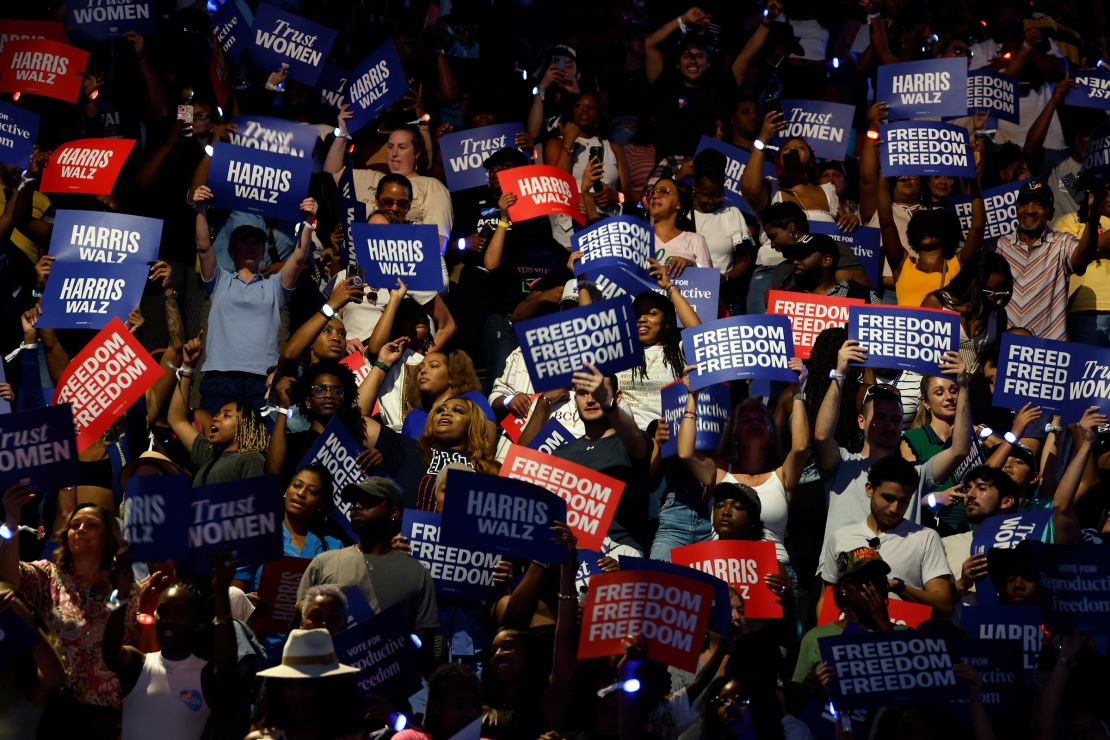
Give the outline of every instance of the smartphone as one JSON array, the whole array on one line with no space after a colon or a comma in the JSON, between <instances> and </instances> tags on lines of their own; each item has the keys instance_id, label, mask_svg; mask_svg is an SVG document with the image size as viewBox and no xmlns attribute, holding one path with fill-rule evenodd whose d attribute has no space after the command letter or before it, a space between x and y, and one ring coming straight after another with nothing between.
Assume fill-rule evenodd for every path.
<instances>
[{"instance_id":1,"label":"smartphone","mask_svg":"<svg viewBox=\"0 0 1110 740\"><path fill-rule=\"evenodd\" d=\"M771 96L765 99L764 106L764 114L769 115L776 112L781 113L783 112L781 100L776 94L775 96Z\"/></svg>"},{"instance_id":2,"label":"smartphone","mask_svg":"<svg viewBox=\"0 0 1110 740\"><path fill-rule=\"evenodd\" d=\"M190 137L193 135L192 128L194 117L194 106L190 104L177 105L177 120L182 121L188 124L188 128L184 133L185 136Z\"/></svg>"},{"instance_id":3,"label":"smartphone","mask_svg":"<svg viewBox=\"0 0 1110 740\"><path fill-rule=\"evenodd\" d=\"M551 57L551 64L561 71L565 70L569 60L569 56L558 54Z\"/></svg>"}]
</instances>

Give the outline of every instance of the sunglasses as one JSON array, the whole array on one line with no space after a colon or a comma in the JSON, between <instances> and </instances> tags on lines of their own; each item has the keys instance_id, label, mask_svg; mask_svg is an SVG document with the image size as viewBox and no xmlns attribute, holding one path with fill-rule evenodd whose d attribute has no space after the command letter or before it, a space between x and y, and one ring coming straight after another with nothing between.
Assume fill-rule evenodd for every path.
<instances>
[{"instance_id":1,"label":"sunglasses","mask_svg":"<svg viewBox=\"0 0 1110 740\"><path fill-rule=\"evenodd\" d=\"M884 384L874 384L869 386L864 395L863 402L865 403L872 399L901 401L901 395L900 391L896 386Z\"/></svg>"},{"instance_id":2,"label":"sunglasses","mask_svg":"<svg viewBox=\"0 0 1110 740\"><path fill-rule=\"evenodd\" d=\"M382 206L385 207L399 207L407 210L411 205L411 201L406 199L401 199L383 198L385 197L379 199Z\"/></svg>"}]
</instances>

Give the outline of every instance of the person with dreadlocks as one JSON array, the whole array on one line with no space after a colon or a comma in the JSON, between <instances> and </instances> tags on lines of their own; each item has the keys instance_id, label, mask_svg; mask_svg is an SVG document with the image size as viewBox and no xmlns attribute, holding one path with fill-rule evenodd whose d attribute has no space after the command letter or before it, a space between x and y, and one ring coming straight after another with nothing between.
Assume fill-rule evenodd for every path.
<instances>
[{"instance_id":1,"label":"person with dreadlocks","mask_svg":"<svg viewBox=\"0 0 1110 740\"><path fill-rule=\"evenodd\" d=\"M172 397L168 414L168 421L174 433L184 447L190 451L190 462L197 471L193 478L194 487L227 481L238 480L263 475L265 462L263 455L269 444L270 436L258 411L242 400L225 403L212 418L207 434L202 434L188 419L188 400L193 375L204 349L204 331L185 344L177 388Z\"/></svg>"}]
</instances>

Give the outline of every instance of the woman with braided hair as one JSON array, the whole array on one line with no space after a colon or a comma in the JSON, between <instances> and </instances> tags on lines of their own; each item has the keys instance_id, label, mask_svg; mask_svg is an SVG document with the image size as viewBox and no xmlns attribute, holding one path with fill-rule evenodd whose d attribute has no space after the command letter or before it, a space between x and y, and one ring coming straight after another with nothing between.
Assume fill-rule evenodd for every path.
<instances>
[{"instance_id":1,"label":"woman with braided hair","mask_svg":"<svg viewBox=\"0 0 1110 740\"><path fill-rule=\"evenodd\" d=\"M269 433L257 410L242 401L235 401L224 404L214 416L204 434L188 418L188 401L193 373L203 352L203 333L186 343L183 349L182 367L178 374L178 386L173 394L168 413L169 424L182 445L190 451L190 460L196 471L192 485L198 486L264 475L265 461L263 455L269 444Z\"/></svg>"}]
</instances>

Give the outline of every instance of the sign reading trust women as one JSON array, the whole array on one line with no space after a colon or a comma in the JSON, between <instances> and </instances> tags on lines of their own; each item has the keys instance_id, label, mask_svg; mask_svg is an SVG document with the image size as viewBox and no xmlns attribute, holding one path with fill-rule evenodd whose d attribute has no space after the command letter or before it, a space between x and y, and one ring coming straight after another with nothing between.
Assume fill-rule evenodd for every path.
<instances>
[{"instance_id":1,"label":"sign reading trust women","mask_svg":"<svg viewBox=\"0 0 1110 740\"><path fill-rule=\"evenodd\" d=\"M249 50L253 62L267 71L276 71L284 65L288 66L287 75L309 86L315 85L337 35L334 29L281 10L267 3L259 3L252 27L253 43Z\"/></svg>"},{"instance_id":2,"label":"sign reading trust women","mask_svg":"<svg viewBox=\"0 0 1110 740\"><path fill-rule=\"evenodd\" d=\"M291 220L297 217L300 203L307 193L311 176L312 160L287 154L280 154L228 144L219 143L214 146L207 183L213 192L215 202L222 208L246 211L267 217Z\"/></svg>"},{"instance_id":3,"label":"sign reading trust women","mask_svg":"<svg viewBox=\"0 0 1110 740\"><path fill-rule=\"evenodd\" d=\"M876 99L887 103L889 120L898 120L933 117L957 117L967 115L967 61L963 57L936 59L880 65L877 72Z\"/></svg>"},{"instance_id":4,"label":"sign reading trust women","mask_svg":"<svg viewBox=\"0 0 1110 740\"><path fill-rule=\"evenodd\" d=\"M42 177L41 188L42 192L56 192L79 193L94 195L109 195L127 158L136 142L132 139L99 138L75 140L58 147L50 158Z\"/></svg>"},{"instance_id":5,"label":"sign reading trust women","mask_svg":"<svg viewBox=\"0 0 1110 740\"><path fill-rule=\"evenodd\" d=\"M690 363L696 365L696 370L689 374L690 387L695 390L725 381L759 379L793 382L797 378L787 364L794 356L793 337L789 319L785 316L767 315L747 315L732 317L704 323L699 326L683 330L682 339Z\"/></svg>"},{"instance_id":6,"label":"sign reading trust women","mask_svg":"<svg viewBox=\"0 0 1110 740\"><path fill-rule=\"evenodd\" d=\"M585 368L587 363L595 365L602 373L609 375L639 365L644 352L636 331L636 321L632 301L623 297L582 306L543 317L516 323L514 327L534 389L538 392L570 387L574 373Z\"/></svg>"},{"instance_id":7,"label":"sign reading trust women","mask_svg":"<svg viewBox=\"0 0 1110 740\"><path fill-rule=\"evenodd\" d=\"M855 110L854 106L838 103L808 100L782 100L782 106L786 127L775 135L772 143L779 147L790 138L803 138L811 147L815 155L821 159L844 160L847 151Z\"/></svg>"},{"instance_id":8,"label":"sign reading trust women","mask_svg":"<svg viewBox=\"0 0 1110 740\"><path fill-rule=\"evenodd\" d=\"M150 37L155 31L156 20L153 0L81 0L66 0L67 24L80 40L98 41L116 39L129 32L134 32Z\"/></svg>"},{"instance_id":9,"label":"sign reading trust women","mask_svg":"<svg viewBox=\"0 0 1110 740\"><path fill-rule=\"evenodd\" d=\"M43 407L0 415L0 490L13 484L22 483L46 491L77 484L80 474L77 445L71 407L64 404Z\"/></svg>"},{"instance_id":10,"label":"sign reading trust women","mask_svg":"<svg viewBox=\"0 0 1110 740\"><path fill-rule=\"evenodd\" d=\"M272 475L223 482L192 488L188 521L188 545L193 566L197 573L210 573L210 551L228 550L239 565L264 563L282 558L282 498L279 491L278 478Z\"/></svg>"},{"instance_id":11,"label":"sign reading trust women","mask_svg":"<svg viewBox=\"0 0 1110 740\"><path fill-rule=\"evenodd\" d=\"M444 289L443 274L441 265L437 227L433 225L407 224L372 224L354 223L352 229L358 263L365 269L365 280L369 286L395 286L399 277L410 290L439 291Z\"/></svg>"},{"instance_id":12,"label":"sign reading trust women","mask_svg":"<svg viewBox=\"0 0 1110 740\"><path fill-rule=\"evenodd\" d=\"M542 216L562 214L567 215L580 224L585 224L585 218L578 208L580 197L576 180L564 170L550 165L531 165L500 171L498 176L503 192L515 194L519 200L508 210L512 221L521 221Z\"/></svg>"},{"instance_id":13,"label":"sign reading trust women","mask_svg":"<svg viewBox=\"0 0 1110 740\"><path fill-rule=\"evenodd\" d=\"M1102 67L1098 68L1079 70L1074 73L1075 88L1069 90L1064 101L1065 105L1110 110L1110 71Z\"/></svg>"},{"instance_id":14,"label":"sign reading trust women","mask_svg":"<svg viewBox=\"0 0 1110 740\"><path fill-rule=\"evenodd\" d=\"M347 89L347 97L350 103L352 116L348 123L348 129L352 132L359 130L378 117L389 105L398 100L408 92L409 86L406 75L401 65L394 42L390 40L376 50L354 69L353 76Z\"/></svg>"},{"instance_id":15,"label":"sign reading trust women","mask_svg":"<svg viewBox=\"0 0 1110 740\"><path fill-rule=\"evenodd\" d=\"M848 339L857 339L868 356L861 366L909 370L929 376L940 375L941 354L957 349L959 344L959 313L947 311L896 306L864 306L849 306Z\"/></svg>"},{"instance_id":16,"label":"sign reading trust women","mask_svg":"<svg viewBox=\"0 0 1110 740\"><path fill-rule=\"evenodd\" d=\"M448 188L453 192L486 185L488 181L488 173L483 166L485 161L491 154L500 149L514 146L516 134L525 130L521 123L506 123L464 130L445 135L439 140Z\"/></svg>"},{"instance_id":17,"label":"sign reading trust women","mask_svg":"<svg viewBox=\"0 0 1110 740\"><path fill-rule=\"evenodd\" d=\"M910 176L946 176L974 178L976 173L967 129L951 124L927 121L912 121L882 125L881 130L882 142L880 146L881 166L884 175L889 177Z\"/></svg>"},{"instance_id":18,"label":"sign reading trust women","mask_svg":"<svg viewBox=\"0 0 1110 740\"><path fill-rule=\"evenodd\" d=\"M57 41L40 39L8 41L0 58L0 92L19 92L51 97L73 104L78 100L89 55L86 51Z\"/></svg>"},{"instance_id":19,"label":"sign reading trust women","mask_svg":"<svg viewBox=\"0 0 1110 740\"><path fill-rule=\"evenodd\" d=\"M59 210L56 214L50 245L50 254L59 260L77 260L88 262L111 264L138 263L145 265L157 258L163 223L160 219L108 212L91 211Z\"/></svg>"}]
</instances>

